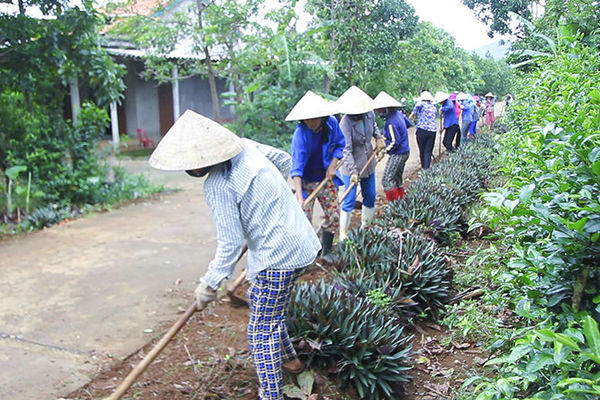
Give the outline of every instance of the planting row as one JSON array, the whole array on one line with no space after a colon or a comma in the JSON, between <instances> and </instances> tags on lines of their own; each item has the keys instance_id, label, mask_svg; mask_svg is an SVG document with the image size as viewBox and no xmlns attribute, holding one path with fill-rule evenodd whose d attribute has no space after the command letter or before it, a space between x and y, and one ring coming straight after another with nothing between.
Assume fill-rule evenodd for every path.
<instances>
[{"instance_id":1,"label":"planting row","mask_svg":"<svg viewBox=\"0 0 600 400\"><path fill-rule=\"evenodd\" d=\"M318 283L304 283L297 286L288 317L289 331L299 350L299 355L308 366L326 369L330 373L336 374L342 385L352 384L360 398L379 399L397 398L410 378L411 360L410 338L404 330L417 318L435 317L450 297L452 272L445 259L440 245L450 245L452 235L466 235L465 206L473 201L486 184L494 154L492 136L482 134L427 171L411 186L402 200L389 202L372 228L351 230L348 240L339 244L336 250L338 260L333 271Z\"/></svg>"}]
</instances>

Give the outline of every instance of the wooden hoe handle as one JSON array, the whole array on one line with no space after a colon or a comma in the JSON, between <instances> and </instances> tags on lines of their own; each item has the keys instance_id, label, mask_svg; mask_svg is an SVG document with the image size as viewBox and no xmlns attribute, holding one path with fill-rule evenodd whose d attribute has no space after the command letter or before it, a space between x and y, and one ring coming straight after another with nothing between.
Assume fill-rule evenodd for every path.
<instances>
[{"instance_id":1,"label":"wooden hoe handle","mask_svg":"<svg viewBox=\"0 0 600 400\"><path fill-rule=\"evenodd\" d=\"M104 400L119 400L123 395L132 385L136 380L154 360L157 356L197 310L196 300L193 302L184 313L161 339L133 370L129 373L123 381L111 395ZM236 288L246 276L246 271L245 269L235 281L234 288ZM238 260L239 261L248 249L247 245L244 246Z\"/></svg>"},{"instance_id":2,"label":"wooden hoe handle","mask_svg":"<svg viewBox=\"0 0 600 400\"><path fill-rule=\"evenodd\" d=\"M193 302L179 319L143 359L127 376L112 394L104 400L119 400L123 395L156 357L164 348L169 342L185 324L188 320L197 310L196 301Z\"/></svg>"},{"instance_id":3,"label":"wooden hoe handle","mask_svg":"<svg viewBox=\"0 0 600 400\"><path fill-rule=\"evenodd\" d=\"M359 177L365 172L367 168L378 154L380 153L376 151L374 151L365 164L359 173ZM351 183L344 193L342 195L339 201L340 205L350 192L356 185L355 183Z\"/></svg>"}]
</instances>

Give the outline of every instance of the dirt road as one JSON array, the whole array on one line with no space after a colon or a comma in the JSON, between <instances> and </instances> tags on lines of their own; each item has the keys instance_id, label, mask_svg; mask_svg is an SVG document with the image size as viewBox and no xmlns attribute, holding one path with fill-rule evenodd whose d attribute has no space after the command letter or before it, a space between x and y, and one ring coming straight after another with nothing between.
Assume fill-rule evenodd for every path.
<instances>
[{"instance_id":1,"label":"dirt road","mask_svg":"<svg viewBox=\"0 0 600 400\"><path fill-rule=\"evenodd\" d=\"M214 225L204 201L201 181L179 173L168 173L151 170L144 160L121 161L121 165L131 171L145 173L152 181L182 190L161 195L154 199L125 206L110 212L93 215L44 230L0 242L0 310L0 399L39 400L56 399L87 383L93 375L113 361L121 359L134 352L160 333L158 329L177 317L178 308L188 306L196 280L203 274L214 252L216 239ZM409 175L418 170L418 150L411 130L411 154L405 174ZM378 189L381 190L381 175L385 162L378 165ZM435 153L440 149L436 142Z\"/></svg>"}]
</instances>

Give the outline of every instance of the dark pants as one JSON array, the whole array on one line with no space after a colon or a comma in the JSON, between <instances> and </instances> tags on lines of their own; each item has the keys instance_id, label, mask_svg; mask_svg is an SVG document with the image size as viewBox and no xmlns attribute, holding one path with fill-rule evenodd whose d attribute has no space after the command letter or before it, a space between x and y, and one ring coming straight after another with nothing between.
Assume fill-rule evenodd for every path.
<instances>
[{"instance_id":1,"label":"dark pants","mask_svg":"<svg viewBox=\"0 0 600 400\"><path fill-rule=\"evenodd\" d=\"M424 169L428 169L430 166L433 150L435 142L436 132L424 130L419 127L416 132L417 143L419 148L419 151L421 166Z\"/></svg>"},{"instance_id":2,"label":"dark pants","mask_svg":"<svg viewBox=\"0 0 600 400\"><path fill-rule=\"evenodd\" d=\"M456 149L460 146L461 138L460 133L460 129L458 124L454 124L445 129L443 141L444 146L448 151L452 151Z\"/></svg>"}]
</instances>

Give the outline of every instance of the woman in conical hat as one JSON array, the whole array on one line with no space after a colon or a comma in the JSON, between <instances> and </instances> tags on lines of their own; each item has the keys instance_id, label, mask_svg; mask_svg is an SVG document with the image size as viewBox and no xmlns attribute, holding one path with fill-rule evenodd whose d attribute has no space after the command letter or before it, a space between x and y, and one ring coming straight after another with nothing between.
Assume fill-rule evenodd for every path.
<instances>
[{"instance_id":1,"label":"woman in conical hat","mask_svg":"<svg viewBox=\"0 0 600 400\"><path fill-rule=\"evenodd\" d=\"M426 91L423 91L418 99L419 99L412 112L410 118L417 116L417 127L416 134L419 151L421 166L424 169L428 169L430 165L436 138L436 123L437 109L432 103L434 99L430 92Z\"/></svg>"},{"instance_id":2,"label":"woman in conical hat","mask_svg":"<svg viewBox=\"0 0 600 400\"><path fill-rule=\"evenodd\" d=\"M443 142L444 146L448 152L454 151L456 149L460 146L460 128L458 124L458 117L455 111L455 107L454 100L456 99L456 95L451 95L444 92L437 92L435 98L434 102L441 105L440 111L442 116L440 123L440 131L444 130Z\"/></svg>"},{"instance_id":3,"label":"woman in conical hat","mask_svg":"<svg viewBox=\"0 0 600 400\"><path fill-rule=\"evenodd\" d=\"M329 101L309 90L298 102L286 117L286 121L299 121L294 131L291 144L292 164L290 174L299 204L303 204L306 197L315 190L320 182L326 177L330 178L323 189L319 191L316 198L320 203L324 216L321 226L321 236L322 246L321 259L327 262L333 262L331 252L334 236L339 226L339 210L337 202L337 188L341 183L337 169L339 160L343 157L344 138L336 118L331 115L337 114L334 102ZM307 216L311 222L314 205L314 201L304 208Z\"/></svg>"},{"instance_id":4,"label":"woman in conical hat","mask_svg":"<svg viewBox=\"0 0 600 400\"><path fill-rule=\"evenodd\" d=\"M403 174L405 166L410 154L410 150L408 134L406 122L406 118L400 110L402 104L385 92L381 91L374 100L374 104L375 110L385 121L383 132L385 138L386 148L385 150L389 157L384 171L382 183L388 201L391 201L403 198L405 192L403 186Z\"/></svg>"},{"instance_id":5,"label":"woman in conical hat","mask_svg":"<svg viewBox=\"0 0 600 400\"><path fill-rule=\"evenodd\" d=\"M217 233L217 247L215 255L195 292L197 308L202 310L217 297L217 290L223 280L230 277L245 245L248 249L247 260L247 278L250 282L249 293L250 312L248 330L249 345L258 375L261 399L283 399L282 369L292 372L302 371L302 364L297 357L287 332L286 320L287 308L294 283L303 270L314 261L320 248L319 240L280 172L264 155L277 150L242 141L232 132L214 121L188 110L175 122L154 151L149 160L151 166L164 170L183 170L193 177L206 177L204 184L205 198L215 221Z\"/></svg>"},{"instance_id":6,"label":"woman in conical hat","mask_svg":"<svg viewBox=\"0 0 600 400\"><path fill-rule=\"evenodd\" d=\"M485 96L485 124L489 129L493 129L493 126L495 122L494 103L495 105L494 96L491 92L488 92Z\"/></svg>"},{"instance_id":7,"label":"woman in conical hat","mask_svg":"<svg viewBox=\"0 0 600 400\"><path fill-rule=\"evenodd\" d=\"M385 141L376 124L373 99L367 94L356 86L352 86L343 93L337 100L339 111L345 114L340 121L340 127L344 135L345 140L344 157L341 169L343 179L347 191L354 182L353 187L342 202L340 216L340 240L346 239L356 200L356 186L360 183L363 197L361 220L361 224L363 228L369 225L375 214L375 199L376 193L375 170L377 159L366 165L375 150L371 140L376 138L375 147L380 156L384 157Z\"/></svg>"},{"instance_id":8,"label":"woman in conical hat","mask_svg":"<svg viewBox=\"0 0 600 400\"><path fill-rule=\"evenodd\" d=\"M457 96L457 101L459 101L462 115L461 136L461 143L466 143L468 137L469 131L474 119L474 111L475 105L472 96L469 94L461 92Z\"/></svg>"}]
</instances>

